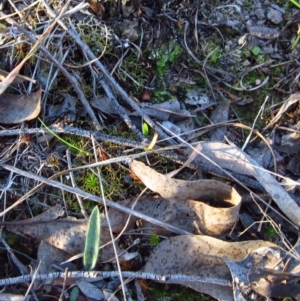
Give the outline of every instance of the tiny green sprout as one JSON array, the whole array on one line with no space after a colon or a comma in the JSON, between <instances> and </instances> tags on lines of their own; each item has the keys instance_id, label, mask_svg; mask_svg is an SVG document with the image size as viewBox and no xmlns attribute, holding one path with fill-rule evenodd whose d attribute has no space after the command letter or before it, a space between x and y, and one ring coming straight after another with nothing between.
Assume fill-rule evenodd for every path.
<instances>
[{"instance_id":1,"label":"tiny green sprout","mask_svg":"<svg viewBox=\"0 0 300 301\"><path fill-rule=\"evenodd\" d=\"M149 238L149 242L151 246L155 247L159 244L160 240L160 239L159 235L155 234L152 234Z\"/></svg>"},{"instance_id":2,"label":"tiny green sprout","mask_svg":"<svg viewBox=\"0 0 300 301\"><path fill-rule=\"evenodd\" d=\"M142 131L144 136L147 137L149 136L149 129L148 124L144 122L142 126Z\"/></svg>"},{"instance_id":3,"label":"tiny green sprout","mask_svg":"<svg viewBox=\"0 0 300 301\"><path fill-rule=\"evenodd\" d=\"M264 235L267 240L274 241L277 235L276 229L270 224L265 227Z\"/></svg>"},{"instance_id":4,"label":"tiny green sprout","mask_svg":"<svg viewBox=\"0 0 300 301\"><path fill-rule=\"evenodd\" d=\"M92 190L99 187L99 181L97 177L94 173L89 173L85 179L84 180L85 185L88 189Z\"/></svg>"},{"instance_id":5,"label":"tiny green sprout","mask_svg":"<svg viewBox=\"0 0 300 301\"><path fill-rule=\"evenodd\" d=\"M252 48L252 52L256 57L260 52L261 50L259 46L255 46Z\"/></svg>"}]
</instances>

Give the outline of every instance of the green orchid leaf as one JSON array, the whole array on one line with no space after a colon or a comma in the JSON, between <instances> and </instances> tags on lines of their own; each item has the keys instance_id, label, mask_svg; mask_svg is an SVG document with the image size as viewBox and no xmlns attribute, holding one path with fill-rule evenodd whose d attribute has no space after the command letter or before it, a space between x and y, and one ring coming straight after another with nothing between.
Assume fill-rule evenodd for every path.
<instances>
[{"instance_id":1,"label":"green orchid leaf","mask_svg":"<svg viewBox=\"0 0 300 301\"><path fill-rule=\"evenodd\" d=\"M91 214L89 222L88 227L85 244L84 255L83 260L85 269L89 271L93 269L97 261L99 251L100 237L100 226L101 222L100 219L100 215L98 207L96 206L93 210Z\"/></svg>"}]
</instances>

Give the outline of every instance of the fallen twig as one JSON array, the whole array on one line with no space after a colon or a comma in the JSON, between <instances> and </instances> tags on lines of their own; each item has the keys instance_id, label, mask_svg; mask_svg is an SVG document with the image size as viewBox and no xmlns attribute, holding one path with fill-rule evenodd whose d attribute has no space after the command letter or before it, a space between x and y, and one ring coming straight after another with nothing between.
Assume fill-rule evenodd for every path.
<instances>
[{"instance_id":1,"label":"fallen twig","mask_svg":"<svg viewBox=\"0 0 300 301\"><path fill-rule=\"evenodd\" d=\"M199 276L178 274L159 275L157 274L143 272L139 272L123 271L122 274L123 277L137 278L153 280L165 282L172 281L183 281L198 282L210 284L216 284L222 286L227 286L231 287L232 285L231 281L215 278L210 278L206 277L204 278ZM35 275L35 280L42 281L50 279L54 280L59 279L69 278L78 279L92 279L96 281L105 278L119 277L119 271L69 271L67 272L60 272L45 274L39 274ZM33 275L27 275L18 277L5 279L0 280L0 286L12 285L27 282L33 280Z\"/></svg>"},{"instance_id":2,"label":"fallen twig","mask_svg":"<svg viewBox=\"0 0 300 301\"><path fill-rule=\"evenodd\" d=\"M101 129L101 126L96 117L90 105L83 92L80 88L80 85L76 78L69 73L61 64L57 59L53 57L53 56L47 49L42 46L41 45L39 49L47 56L47 57L64 75L69 81L73 87L79 98L81 102L87 111L87 112L94 123L94 124L97 130ZM25 29L12 19L10 18L6 18L5 20L12 25L16 26L20 31L28 37L31 42L36 43L36 39L31 32L30 32ZM0 16L5 18L7 16L2 12L0 12ZM61 21L58 23L62 23Z\"/></svg>"}]
</instances>

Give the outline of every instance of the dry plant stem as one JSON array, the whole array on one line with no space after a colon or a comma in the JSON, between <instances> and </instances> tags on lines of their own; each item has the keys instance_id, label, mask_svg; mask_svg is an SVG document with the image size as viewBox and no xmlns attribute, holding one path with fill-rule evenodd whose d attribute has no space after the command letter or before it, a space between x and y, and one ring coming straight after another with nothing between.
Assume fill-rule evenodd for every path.
<instances>
[{"instance_id":1,"label":"dry plant stem","mask_svg":"<svg viewBox=\"0 0 300 301\"><path fill-rule=\"evenodd\" d=\"M115 143L116 144L135 148L136 149L144 149L144 145L141 143L135 141L107 135L97 131L93 132L64 125L58 126L54 125L49 127L52 131L56 133L73 134L78 136L90 138L92 136L97 140ZM206 163L202 163L196 166L190 163L189 167L195 169L200 169L205 172L209 173L228 179L232 179L229 175L222 170ZM45 129L41 128L39 129L28 129L20 130L22 129L12 130L4 130L0 131L0 136L9 136L27 134L38 134L36 133L44 134L48 132ZM246 185L264 192L265 191L261 184L257 181L248 177L238 174L231 172L232 176L240 181ZM174 161L181 164L185 162L186 158L178 155L174 150L161 149L159 150L154 150L154 152ZM2 160L1 162L3 163L6 160ZM94 166L89 166L90 167L96 167Z\"/></svg>"},{"instance_id":2,"label":"dry plant stem","mask_svg":"<svg viewBox=\"0 0 300 301\"><path fill-rule=\"evenodd\" d=\"M257 195L258 194L254 193L247 187L242 183L235 178L232 174L221 167L220 165L213 161L208 157L196 148L182 139L182 138L177 135L169 130L165 128L166 131L168 131L177 138L183 143L187 145L188 147L196 152L202 157L209 162L227 174L228 176L239 184L249 192L251 193L264 204L274 212L277 214L295 228L299 231L299 229L298 225L290 220L286 217L284 216L277 210L271 206ZM252 160L249 156L248 158L249 162L254 166L256 167L256 170L261 171L266 171L266 170L260 167L254 165L251 161ZM267 171L270 174L274 174L273 172ZM300 183L295 182L298 184ZM198 143L201 144L201 143L202 142Z\"/></svg>"},{"instance_id":3,"label":"dry plant stem","mask_svg":"<svg viewBox=\"0 0 300 301\"><path fill-rule=\"evenodd\" d=\"M33 36L28 36L28 37L34 45L32 46L30 50L26 55L24 59L12 70L0 84L0 94L4 94L3 93L6 89L13 81L23 66L32 55L40 48L42 44L49 35L59 19L63 13L64 13L68 6L71 1L72 0L68 0L61 10L59 14L52 23L44 32L39 39L36 39L33 34ZM11 24L8 20L12 22L19 28L17 23L15 22L10 18L6 18L6 21ZM4 13L0 12L0 17L4 17L6 16Z\"/></svg>"},{"instance_id":4,"label":"dry plant stem","mask_svg":"<svg viewBox=\"0 0 300 301\"><path fill-rule=\"evenodd\" d=\"M61 64L58 60L56 60L48 50L42 46L39 48L47 57L64 75L69 81L72 85L80 100L82 104L85 108L90 117L94 124L96 129L100 130L101 126L98 121L89 103L84 94L80 88L80 85L76 78L69 73ZM25 29L17 23L12 19L10 18L6 18L6 21L10 24L15 26L23 33L28 37L31 42L36 43L36 39L33 34ZM0 12L0 16L3 17L7 16L4 13Z\"/></svg>"},{"instance_id":5,"label":"dry plant stem","mask_svg":"<svg viewBox=\"0 0 300 301\"><path fill-rule=\"evenodd\" d=\"M53 132L58 133L70 134L89 138L92 136L97 140L114 143L120 145L131 147L139 149L144 149L145 145L139 142L133 140L125 139L105 134L98 131L89 131L77 128L72 127L67 125L61 124L60 126L56 125L53 125L49 127ZM49 132L43 128L33 128L31 129L26 129L4 130L0 130L0 137L7 136L21 135L28 134L45 134Z\"/></svg>"},{"instance_id":6,"label":"dry plant stem","mask_svg":"<svg viewBox=\"0 0 300 301\"><path fill-rule=\"evenodd\" d=\"M18 174L44 183L49 185L69 192L75 194L77 194L83 197L91 200L98 203L103 204L103 199L101 198L86 192L78 188L74 188L56 181L51 180L19 169L6 164L0 164L0 167L9 170ZM162 227L172 232L183 235L188 235L193 234L187 231L181 229L147 216L148 215L133 210L108 200L106 200L107 206L111 207L126 213L131 214L142 219L154 224L160 227ZM123 161L130 157L134 158L141 157L141 154L137 154L139 155L126 156L126 159L124 157L120 157L113 159L114 162L118 162ZM98 162L97 165L101 165L102 162ZM4 223L0 223L0 225Z\"/></svg>"},{"instance_id":7,"label":"dry plant stem","mask_svg":"<svg viewBox=\"0 0 300 301\"><path fill-rule=\"evenodd\" d=\"M207 75L206 68L205 69L207 62L207 61L212 54L219 49L218 48L217 46L216 48L207 55L203 63L203 67L202 67L204 75L205 73L206 80L210 89L211 93L213 96L214 101L216 102L216 98L212 87L210 83L210 81Z\"/></svg>"},{"instance_id":8,"label":"dry plant stem","mask_svg":"<svg viewBox=\"0 0 300 301\"><path fill-rule=\"evenodd\" d=\"M257 230L257 232L261 232L262 225L263 221L264 223L265 217L267 214L268 207L266 205L266 207L264 211L261 209L263 214L261 219L261 223L259 223ZM270 199L269 197L268 204L271 205L272 201L271 197Z\"/></svg>"},{"instance_id":9,"label":"dry plant stem","mask_svg":"<svg viewBox=\"0 0 300 301\"><path fill-rule=\"evenodd\" d=\"M124 108L120 105L112 92L110 88L105 81L101 75L98 74L96 75L98 80L102 86L108 98L110 99L114 106L117 111L121 117L130 129L136 134L139 139L139 140L143 142L144 146L146 145L148 141L144 136L136 127L131 121Z\"/></svg>"},{"instance_id":10,"label":"dry plant stem","mask_svg":"<svg viewBox=\"0 0 300 301\"><path fill-rule=\"evenodd\" d=\"M2 236L2 233L0 233L0 240L6 249L7 253L8 252L10 259L19 270L19 272L23 275L25 275L29 273L29 272L28 268L24 265L19 260L15 255L11 249Z\"/></svg>"},{"instance_id":11,"label":"dry plant stem","mask_svg":"<svg viewBox=\"0 0 300 301\"><path fill-rule=\"evenodd\" d=\"M54 125L49 127L53 132L57 133L72 134L80 136L89 138L92 136L97 140L115 143L116 144L135 148L136 149L144 149L144 145L140 143L135 141L112 136L101 133L97 131L93 132L64 125L60 126ZM189 164L189 167L195 169L200 169L205 172L212 174L228 179L232 180L232 177L229 177L227 173L220 169L211 165L201 162L201 164L197 164L197 166L193 164ZM48 132L45 129L41 128L39 129L28 129L20 130L22 129L12 130L4 130L0 131L0 136L10 136L26 134L38 134L36 133L44 134ZM263 192L265 191L261 184L257 181L249 177L238 174L231 172L231 175L238 180L246 185L256 189ZM163 149L154 150L154 152L159 154L178 163L182 164L186 161L186 157L180 156L173 150ZM6 161L1 159L0 163L4 163ZM92 166L89 165L89 167L95 167L94 165ZM176 148L182 146L178 145ZM57 173L55 177L59 175Z\"/></svg>"},{"instance_id":12,"label":"dry plant stem","mask_svg":"<svg viewBox=\"0 0 300 301\"><path fill-rule=\"evenodd\" d=\"M186 34L189 24L189 22L183 22L185 23L184 32L184 47L187 51L188 53L199 65L203 67L203 62L200 61L191 50L188 46L187 44L186 37L187 36ZM235 78L237 77L233 74L227 72L220 69L215 68L210 66L205 66L205 68L209 71L210 75L214 76L216 78L218 77L213 73L217 73L222 74L228 77L229 78Z\"/></svg>"},{"instance_id":13,"label":"dry plant stem","mask_svg":"<svg viewBox=\"0 0 300 301\"><path fill-rule=\"evenodd\" d=\"M41 261L39 261L38 265L33 274L32 277L30 285L29 285L27 290L25 296L27 296L33 286L34 282L38 279L35 278L40 274L38 272L41 266ZM26 300L25 297L24 300Z\"/></svg>"},{"instance_id":14,"label":"dry plant stem","mask_svg":"<svg viewBox=\"0 0 300 301\"><path fill-rule=\"evenodd\" d=\"M64 279L65 277L70 278L79 279L84 279L101 280L104 278L110 278L119 276L117 271L68 271L66 277L64 272L60 272L45 274L27 275L13 278L3 279L0 280L0 286L12 285L32 281L34 277L34 279L40 281L51 279ZM191 275L177 274L159 275L151 273L141 272L137 272L123 271L122 274L123 277L128 277L136 279L138 278L159 281L163 282L172 281L186 281L206 283L210 284L214 284L222 286L231 287L232 285L231 281L215 278L205 278Z\"/></svg>"},{"instance_id":15,"label":"dry plant stem","mask_svg":"<svg viewBox=\"0 0 300 301\"><path fill-rule=\"evenodd\" d=\"M149 125L163 138L169 138L167 134L158 127L154 121L148 116L143 113L137 103L130 98L128 94L124 91L108 71L103 64L99 61L95 55L88 46L81 39L74 26L70 20L70 30L58 19L58 24L65 30L68 32L68 33L74 40L82 49L88 56L91 60L95 60L95 64L98 69L102 72L106 79L115 91L116 90L123 97L134 110L138 112ZM44 0L45 7L47 8L47 12L54 18L56 14L52 10L48 4L46 0ZM172 140L168 140L170 144Z\"/></svg>"},{"instance_id":16,"label":"dry plant stem","mask_svg":"<svg viewBox=\"0 0 300 301\"><path fill-rule=\"evenodd\" d=\"M6 204L7 206L6 199L6 193L7 191L13 183L13 173L11 172L8 177L7 180L6 188L1 192L0 197L0 198L4 200L4 204L3 208L6 209ZM18 160L19 153L20 149L21 142L20 141L21 139L19 138L17 142L16 149L17 150L16 153L14 163L14 167L17 164ZM3 215L3 220L5 219L5 215ZM23 123L21 127L22 129L23 127ZM4 197L1 196L4 194Z\"/></svg>"},{"instance_id":17,"label":"dry plant stem","mask_svg":"<svg viewBox=\"0 0 300 301\"><path fill-rule=\"evenodd\" d=\"M76 194L76 197L80 207L82 215L86 218L90 217L89 216L86 211L82 202L82 200L80 196ZM70 152L67 148L66 154L67 152L67 156L68 168L71 169L72 167ZM75 179L73 173L74 172L70 172L69 174L71 181L73 187L76 187ZM67 207L66 210L67 212Z\"/></svg>"},{"instance_id":18,"label":"dry plant stem","mask_svg":"<svg viewBox=\"0 0 300 301\"><path fill-rule=\"evenodd\" d=\"M95 63L96 67L99 68L102 73L105 77L107 81L112 86L113 90L116 90L127 102L135 111L139 113L142 118L158 133L160 137L165 139L170 137L162 130L156 124L149 116L144 114L141 110L139 106L135 101L130 98L128 94L124 91L116 81L110 74L102 63L98 60ZM68 32L78 45L86 52L90 59L94 60L96 57L94 54L86 44L81 40L72 23L70 21L70 25L71 29ZM170 144L175 144L171 141L173 140L168 140Z\"/></svg>"},{"instance_id":19,"label":"dry plant stem","mask_svg":"<svg viewBox=\"0 0 300 301\"><path fill-rule=\"evenodd\" d=\"M126 301L126 291L124 281L122 276L120 263L117 250L115 243L114 237L108 213L108 209L106 199L104 193L104 189L102 179L100 172L100 168L98 167L97 166L97 171L99 182L101 193L101 194L103 201L104 209L108 224L109 230L110 235L112 243L116 261L117 267L119 273L119 277L121 284L123 296L124 300ZM98 162L98 158L96 150L95 141L92 136L92 141L94 154L95 162Z\"/></svg>"}]
</instances>

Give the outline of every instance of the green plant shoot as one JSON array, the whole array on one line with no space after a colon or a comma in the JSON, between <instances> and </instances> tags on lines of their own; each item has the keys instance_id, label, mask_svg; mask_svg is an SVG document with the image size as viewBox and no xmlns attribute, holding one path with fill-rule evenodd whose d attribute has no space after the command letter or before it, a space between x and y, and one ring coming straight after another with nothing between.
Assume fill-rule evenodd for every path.
<instances>
[{"instance_id":1,"label":"green plant shoot","mask_svg":"<svg viewBox=\"0 0 300 301\"><path fill-rule=\"evenodd\" d=\"M147 137L149 136L149 128L147 124L148 123L143 123L142 128L143 135Z\"/></svg>"},{"instance_id":2,"label":"green plant shoot","mask_svg":"<svg viewBox=\"0 0 300 301\"><path fill-rule=\"evenodd\" d=\"M261 50L259 46L255 46L252 48L252 52L256 57L260 52Z\"/></svg>"},{"instance_id":3,"label":"green plant shoot","mask_svg":"<svg viewBox=\"0 0 300 301\"><path fill-rule=\"evenodd\" d=\"M84 266L86 271L92 270L96 264L98 256L99 251L100 237L100 229L101 223L99 210L97 206L93 209L93 210L90 217L88 225L88 229L87 231L85 244L83 260Z\"/></svg>"},{"instance_id":4,"label":"green plant shoot","mask_svg":"<svg viewBox=\"0 0 300 301\"><path fill-rule=\"evenodd\" d=\"M155 234L152 234L149 238L150 245L154 247L155 247L160 243L160 239L159 235Z\"/></svg>"},{"instance_id":5,"label":"green plant shoot","mask_svg":"<svg viewBox=\"0 0 300 301\"><path fill-rule=\"evenodd\" d=\"M46 130L54 136L59 140L71 148L72 148L87 155L89 155L89 153L69 143L60 137L54 132L39 118L38 119L41 123L46 129Z\"/></svg>"}]
</instances>

